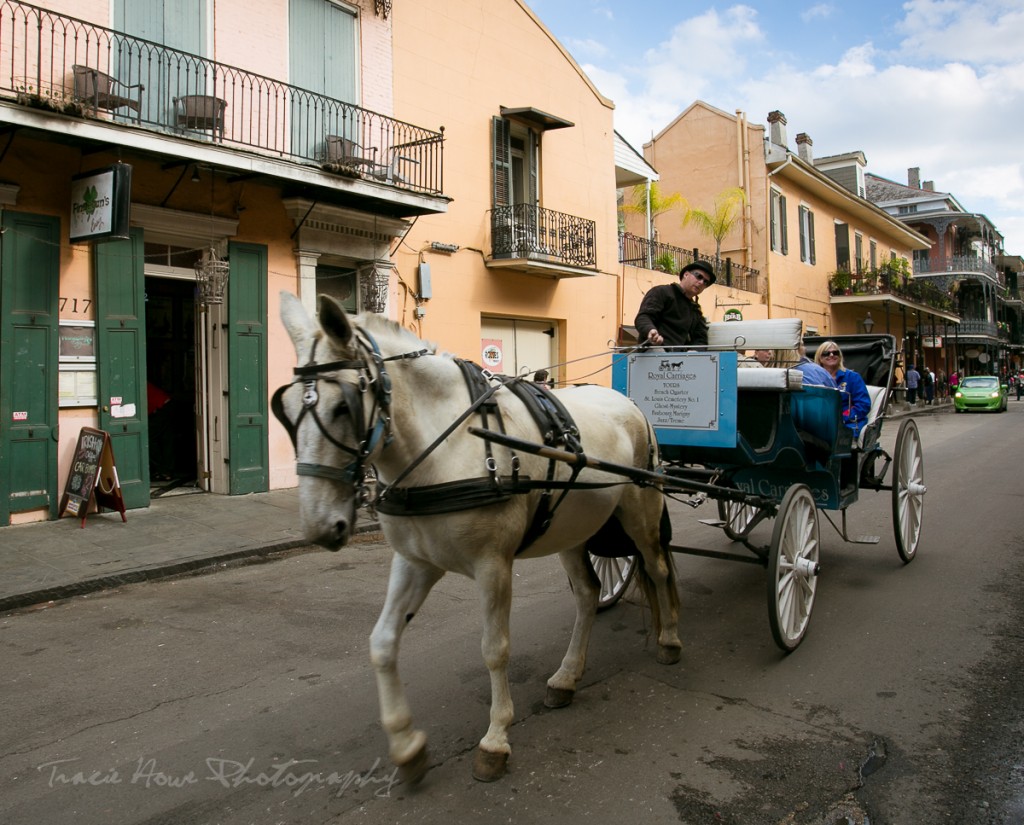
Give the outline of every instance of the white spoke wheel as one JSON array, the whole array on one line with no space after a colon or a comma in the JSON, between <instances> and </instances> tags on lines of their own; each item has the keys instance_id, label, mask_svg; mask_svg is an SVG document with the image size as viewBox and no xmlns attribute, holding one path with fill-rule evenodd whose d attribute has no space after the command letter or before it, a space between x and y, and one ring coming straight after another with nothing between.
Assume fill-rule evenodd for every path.
<instances>
[{"instance_id":1,"label":"white spoke wheel","mask_svg":"<svg viewBox=\"0 0 1024 825\"><path fill-rule=\"evenodd\" d=\"M769 557L768 595L770 624L773 636L780 648L787 652L794 650L802 641L807 631L815 597L819 564L819 532L818 515L812 493L806 485L797 484L790 487L783 498L774 525Z\"/></svg>"},{"instance_id":2,"label":"white spoke wheel","mask_svg":"<svg viewBox=\"0 0 1024 825\"><path fill-rule=\"evenodd\" d=\"M604 611L616 604L626 591L636 572L637 564L637 556L616 557L612 558L590 554L590 560L600 582L600 591L597 611Z\"/></svg>"},{"instance_id":3,"label":"white spoke wheel","mask_svg":"<svg viewBox=\"0 0 1024 825\"><path fill-rule=\"evenodd\" d=\"M752 530L766 515L764 511L757 507L742 502L718 500L718 506L719 520L724 522L723 529L728 538L733 541L742 541L749 535Z\"/></svg>"},{"instance_id":4,"label":"white spoke wheel","mask_svg":"<svg viewBox=\"0 0 1024 825\"><path fill-rule=\"evenodd\" d=\"M920 540L923 521L924 496L926 492L923 469L923 454L919 432L914 419L905 419L901 426L896 439L892 489L892 516L897 550L904 563L909 563L916 555Z\"/></svg>"}]
</instances>

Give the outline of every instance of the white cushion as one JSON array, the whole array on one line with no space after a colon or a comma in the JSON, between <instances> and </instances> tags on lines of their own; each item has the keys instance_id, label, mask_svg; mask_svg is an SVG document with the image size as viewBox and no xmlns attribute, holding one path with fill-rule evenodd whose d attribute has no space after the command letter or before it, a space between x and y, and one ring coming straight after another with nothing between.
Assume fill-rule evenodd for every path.
<instances>
[{"instance_id":1,"label":"white cushion","mask_svg":"<svg viewBox=\"0 0 1024 825\"><path fill-rule=\"evenodd\" d=\"M764 368L756 369L737 369L737 389L784 390L799 390L803 385L803 375L801 371L795 369L773 368ZM734 324L739 322L729 322Z\"/></svg>"},{"instance_id":2,"label":"white cushion","mask_svg":"<svg viewBox=\"0 0 1024 825\"><path fill-rule=\"evenodd\" d=\"M794 349L801 343L802 321L796 318L780 318L774 319L739 321L718 321L709 323L708 348L713 350Z\"/></svg>"},{"instance_id":3,"label":"white cushion","mask_svg":"<svg viewBox=\"0 0 1024 825\"><path fill-rule=\"evenodd\" d=\"M867 385L867 390L872 403L865 424L857 438L858 445L863 449L865 431L868 425L875 421L881 413L883 401L885 397L885 388L879 386Z\"/></svg>"}]
</instances>

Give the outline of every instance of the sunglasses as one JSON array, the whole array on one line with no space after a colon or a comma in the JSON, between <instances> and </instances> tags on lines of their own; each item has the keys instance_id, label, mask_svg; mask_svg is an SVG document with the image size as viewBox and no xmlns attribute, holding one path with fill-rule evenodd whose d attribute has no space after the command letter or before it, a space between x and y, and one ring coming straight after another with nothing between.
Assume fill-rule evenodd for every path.
<instances>
[{"instance_id":1,"label":"sunglasses","mask_svg":"<svg viewBox=\"0 0 1024 825\"><path fill-rule=\"evenodd\" d=\"M839 357L840 353L837 351L827 351L822 354L822 357Z\"/></svg>"},{"instance_id":2,"label":"sunglasses","mask_svg":"<svg viewBox=\"0 0 1024 825\"><path fill-rule=\"evenodd\" d=\"M691 272L695 279L704 286L708 286L711 282L710 279L703 275L696 272Z\"/></svg>"}]
</instances>

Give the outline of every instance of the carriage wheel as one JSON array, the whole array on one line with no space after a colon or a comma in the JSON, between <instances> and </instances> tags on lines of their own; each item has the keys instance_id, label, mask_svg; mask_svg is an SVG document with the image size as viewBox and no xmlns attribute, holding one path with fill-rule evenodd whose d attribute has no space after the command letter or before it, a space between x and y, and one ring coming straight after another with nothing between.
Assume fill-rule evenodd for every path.
<instances>
[{"instance_id":1,"label":"carriage wheel","mask_svg":"<svg viewBox=\"0 0 1024 825\"><path fill-rule=\"evenodd\" d=\"M901 426L896 439L892 491L892 516L897 549L904 563L909 563L915 556L919 545L923 520L923 507L926 488L924 484L922 448L918 428L913 419L905 419Z\"/></svg>"},{"instance_id":2,"label":"carriage wheel","mask_svg":"<svg viewBox=\"0 0 1024 825\"><path fill-rule=\"evenodd\" d=\"M590 560L600 582L600 591L597 611L604 611L616 604L624 594L636 572L637 564L637 556L616 557L612 558L590 554Z\"/></svg>"},{"instance_id":3,"label":"carriage wheel","mask_svg":"<svg viewBox=\"0 0 1024 825\"><path fill-rule=\"evenodd\" d=\"M733 541L741 541L747 538L753 528L767 515L766 511L752 505L741 502L718 500L718 506L719 520L724 522L723 529L728 538Z\"/></svg>"},{"instance_id":4,"label":"carriage wheel","mask_svg":"<svg viewBox=\"0 0 1024 825\"><path fill-rule=\"evenodd\" d=\"M799 645L807 631L814 600L819 569L819 535L817 511L812 493L806 485L797 484L790 487L783 498L774 526L768 566L769 575L768 586L769 615L772 633L777 644L786 652L792 651Z\"/></svg>"}]
</instances>

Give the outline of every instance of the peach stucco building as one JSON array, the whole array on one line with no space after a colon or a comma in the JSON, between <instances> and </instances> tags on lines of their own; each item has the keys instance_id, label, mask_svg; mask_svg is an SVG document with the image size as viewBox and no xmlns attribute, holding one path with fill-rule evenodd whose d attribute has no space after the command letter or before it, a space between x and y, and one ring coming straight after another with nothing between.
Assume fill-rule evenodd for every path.
<instances>
[{"instance_id":1,"label":"peach stucco building","mask_svg":"<svg viewBox=\"0 0 1024 825\"><path fill-rule=\"evenodd\" d=\"M0 26L0 117L6 136L0 172L0 325L0 525L57 517L69 511L67 492L85 483L73 458L83 426L109 432L125 505L137 509L170 489L236 495L296 485L294 452L286 432L269 412L272 392L292 378L295 352L278 317L280 291L296 293L311 310L318 292L334 294L349 310L402 313L388 254L419 216L446 211L441 121L427 110L422 121L394 117L391 4L362 0L50 0L40 5L8 2Z\"/></svg>"},{"instance_id":2,"label":"peach stucco building","mask_svg":"<svg viewBox=\"0 0 1024 825\"><path fill-rule=\"evenodd\" d=\"M662 193L680 192L693 207L710 209L717 195L734 186L747 192L746 216L723 241L721 255L760 271L765 286L762 299L769 317L800 317L806 329L824 335L857 332L863 315L830 294L830 278L837 270L876 266L893 258L911 260L915 250L929 248L928 240L818 169L811 154L811 141L805 134L797 135L797 152L789 148L784 115L776 111L769 116L769 128L750 123L742 112L731 114L697 100L644 146L644 157L659 171ZM690 227L682 227L679 212L668 212L657 220L660 240L682 247L714 252L714 242Z\"/></svg>"},{"instance_id":3,"label":"peach stucco building","mask_svg":"<svg viewBox=\"0 0 1024 825\"><path fill-rule=\"evenodd\" d=\"M514 0L423 0L404 4L394 18L394 82L396 115L402 119L445 126L444 191L452 200L444 214L419 217L393 255L400 275L392 312L396 320L452 352L510 374L547 368L558 383L584 380L608 383L607 358L579 360L604 351L617 334L619 278L615 190L613 107L525 3Z\"/></svg>"}]
</instances>

